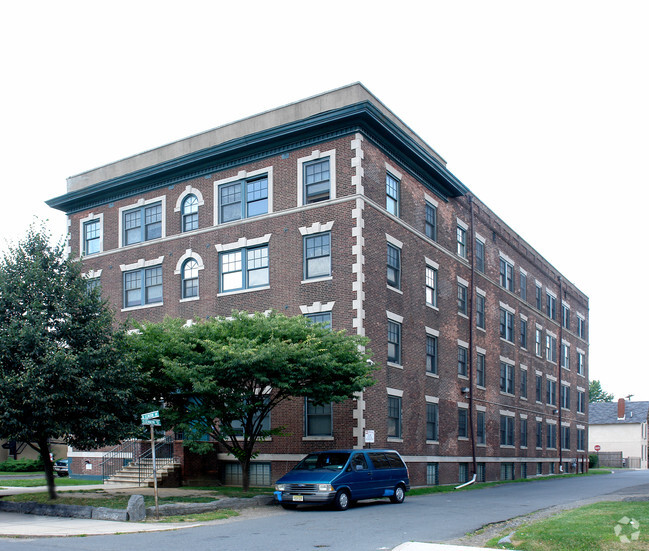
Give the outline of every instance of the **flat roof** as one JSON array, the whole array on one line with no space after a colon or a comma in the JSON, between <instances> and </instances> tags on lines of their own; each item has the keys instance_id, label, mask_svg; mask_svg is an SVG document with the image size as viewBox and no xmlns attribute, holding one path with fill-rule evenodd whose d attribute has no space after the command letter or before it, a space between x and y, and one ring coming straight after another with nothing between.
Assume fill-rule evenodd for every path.
<instances>
[{"instance_id":1,"label":"flat roof","mask_svg":"<svg viewBox=\"0 0 649 551\"><path fill-rule=\"evenodd\" d=\"M99 183L108 181L164 163L256 133L283 126L327 112L366 102L371 103L390 121L442 165L446 167L446 161L408 126L379 100L360 81L352 84L273 109L149 150L67 178L67 193L76 192Z\"/></svg>"}]
</instances>

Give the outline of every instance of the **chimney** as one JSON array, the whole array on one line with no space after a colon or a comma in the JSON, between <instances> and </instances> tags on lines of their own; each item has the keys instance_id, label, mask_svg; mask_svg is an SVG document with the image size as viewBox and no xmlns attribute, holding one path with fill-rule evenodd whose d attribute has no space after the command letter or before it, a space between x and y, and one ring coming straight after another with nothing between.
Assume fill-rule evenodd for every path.
<instances>
[{"instance_id":1,"label":"chimney","mask_svg":"<svg viewBox=\"0 0 649 551\"><path fill-rule=\"evenodd\" d=\"M617 416L618 420L621 420L625 419L625 400L624 398L620 398L619 400L618 398L618 405L617 412L618 410Z\"/></svg>"}]
</instances>

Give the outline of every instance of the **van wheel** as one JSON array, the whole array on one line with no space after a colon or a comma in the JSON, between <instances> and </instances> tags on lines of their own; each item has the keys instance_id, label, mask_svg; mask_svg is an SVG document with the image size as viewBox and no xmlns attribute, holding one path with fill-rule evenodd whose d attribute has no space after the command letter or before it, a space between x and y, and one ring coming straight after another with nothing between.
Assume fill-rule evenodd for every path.
<instances>
[{"instance_id":1,"label":"van wheel","mask_svg":"<svg viewBox=\"0 0 649 551\"><path fill-rule=\"evenodd\" d=\"M348 509L351 503L350 496L346 490L340 490L336 495L334 501L334 508L340 511L343 511Z\"/></svg>"},{"instance_id":2,"label":"van wheel","mask_svg":"<svg viewBox=\"0 0 649 551\"><path fill-rule=\"evenodd\" d=\"M395 489L394 494L390 497L390 501L393 503L403 503L403 502L405 498L405 488L400 483Z\"/></svg>"},{"instance_id":3,"label":"van wheel","mask_svg":"<svg viewBox=\"0 0 649 551\"><path fill-rule=\"evenodd\" d=\"M282 502L281 505L283 509L288 510L293 510L297 509L297 504L291 503L286 503Z\"/></svg>"}]
</instances>

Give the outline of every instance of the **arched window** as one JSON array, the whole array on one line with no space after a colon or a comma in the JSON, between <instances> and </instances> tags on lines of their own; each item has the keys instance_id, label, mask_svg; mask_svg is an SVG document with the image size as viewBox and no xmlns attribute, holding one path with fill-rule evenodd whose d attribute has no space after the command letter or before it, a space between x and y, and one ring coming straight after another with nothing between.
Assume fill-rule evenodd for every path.
<instances>
[{"instance_id":1,"label":"arched window","mask_svg":"<svg viewBox=\"0 0 649 551\"><path fill-rule=\"evenodd\" d=\"M183 201L181 210L182 214L182 231L184 232L198 229L198 200L195 194L191 194L186 196Z\"/></svg>"},{"instance_id":2,"label":"arched window","mask_svg":"<svg viewBox=\"0 0 649 551\"><path fill-rule=\"evenodd\" d=\"M199 264L195 259L191 258L184 262L182 269L182 298L187 298L198 297L199 289L198 273L199 269Z\"/></svg>"}]
</instances>

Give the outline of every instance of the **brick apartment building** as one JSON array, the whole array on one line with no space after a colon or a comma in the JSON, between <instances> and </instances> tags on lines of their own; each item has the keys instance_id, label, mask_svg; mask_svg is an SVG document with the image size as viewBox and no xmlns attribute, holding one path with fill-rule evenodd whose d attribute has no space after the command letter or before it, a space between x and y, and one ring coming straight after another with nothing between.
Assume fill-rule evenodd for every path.
<instances>
[{"instance_id":1,"label":"brick apartment building","mask_svg":"<svg viewBox=\"0 0 649 551\"><path fill-rule=\"evenodd\" d=\"M85 276L114 304L118 319L162 320L165 315L190 319L229 314L233 308L256 312L274 309L290 315L303 315L370 338L378 382L352 401L321 408L297 399L273 411L270 424L287 428L287 435L260 444L252 483L272 483L309 450L368 446L365 431L374 430L374 447L396 448L407 461L414 485L464 482L475 469L479 480L509 479L583 468L587 448L588 330L588 298L454 177L440 156L359 82L199 134L67 179L67 193L47 202L68 215L71 254L83 258ZM238 469L232 458L220 453L221 473L228 480Z\"/></svg>"}]
</instances>

